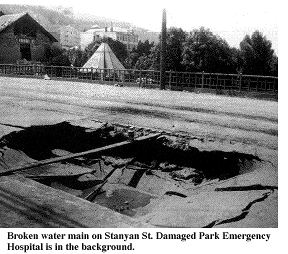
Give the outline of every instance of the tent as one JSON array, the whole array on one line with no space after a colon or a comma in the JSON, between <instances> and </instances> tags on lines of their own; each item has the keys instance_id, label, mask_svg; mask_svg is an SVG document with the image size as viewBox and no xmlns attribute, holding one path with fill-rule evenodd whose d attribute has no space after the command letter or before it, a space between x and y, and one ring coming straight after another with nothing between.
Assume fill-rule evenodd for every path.
<instances>
[{"instance_id":1,"label":"tent","mask_svg":"<svg viewBox=\"0 0 288 254\"><path fill-rule=\"evenodd\" d=\"M90 58L83 66L82 68L88 68L116 70L125 70L125 68L118 59L111 49L107 43L102 43L96 51ZM93 70L94 73L98 70Z\"/></svg>"}]
</instances>

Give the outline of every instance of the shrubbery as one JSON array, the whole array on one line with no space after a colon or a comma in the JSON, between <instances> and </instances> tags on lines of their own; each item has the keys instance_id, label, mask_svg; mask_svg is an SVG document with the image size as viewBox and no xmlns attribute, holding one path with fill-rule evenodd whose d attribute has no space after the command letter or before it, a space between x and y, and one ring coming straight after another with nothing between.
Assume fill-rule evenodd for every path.
<instances>
[{"instance_id":1,"label":"shrubbery","mask_svg":"<svg viewBox=\"0 0 288 254\"><path fill-rule=\"evenodd\" d=\"M278 58L275 54L270 41L258 31L255 31L252 36L246 35L240 44L240 49L230 47L226 41L209 30L202 27L194 30L188 33L179 28L171 27L167 32L167 43L166 70L179 71L205 72L212 73L239 73L255 75L267 75L278 76ZM100 41L91 43L84 51L78 50L72 50L67 52L70 62L75 66L82 67L103 41L107 42L117 57L127 69L141 69L145 70L150 69L159 70L160 66L160 44L149 43L148 41L143 42L139 42L137 47L128 54L125 45L108 37ZM68 64L66 57L61 58L53 56L51 63L59 62Z\"/></svg>"}]
</instances>

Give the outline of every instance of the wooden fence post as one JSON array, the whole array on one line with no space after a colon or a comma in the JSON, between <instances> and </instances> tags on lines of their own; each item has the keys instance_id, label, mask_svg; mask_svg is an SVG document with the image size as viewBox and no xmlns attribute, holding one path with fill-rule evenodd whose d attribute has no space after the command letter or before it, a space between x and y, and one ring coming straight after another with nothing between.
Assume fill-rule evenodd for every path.
<instances>
[{"instance_id":1,"label":"wooden fence post","mask_svg":"<svg viewBox=\"0 0 288 254\"><path fill-rule=\"evenodd\" d=\"M204 86L204 71L202 71L202 82L201 87L203 90Z\"/></svg>"},{"instance_id":2,"label":"wooden fence post","mask_svg":"<svg viewBox=\"0 0 288 254\"><path fill-rule=\"evenodd\" d=\"M169 75L169 89L172 90L172 70L170 70Z\"/></svg>"},{"instance_id":3,"label":"wooden fence post","mask_svg":"<svg viewBox=\"0 0 288 254\"><path fill-rule=\"evenodd\" d=\"M209 89L211 89L212 83L212 75L210 73L209 82Z\"/></svg>"},{"instance_id":4,"label":"wooden fence post","mask_svg":"<svg viewBox=\"0 0 288 254\"><path fill-rule=\"evenodd\" d=\"M239 79L239 91L243 90L242 89L242 74L240 71L239 76L240 74Z\"/></svg>"},{"instance_id":5,"label":"wooden fence post","mask_svg":"<svg viewBox=\"0 0 288 254\"><path fill-rule=\"evenodd\" d=\"M142 87L142 71L140 68L139 75L139 87Z\"/></svg>"}]
</instances>

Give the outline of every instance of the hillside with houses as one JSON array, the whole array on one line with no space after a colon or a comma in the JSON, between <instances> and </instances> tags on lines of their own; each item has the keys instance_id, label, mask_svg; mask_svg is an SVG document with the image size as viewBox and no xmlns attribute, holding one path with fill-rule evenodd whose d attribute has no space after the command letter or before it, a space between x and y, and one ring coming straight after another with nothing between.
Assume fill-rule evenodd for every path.
<instances>
[{"instance_id":1,"label":"hillside with houses","mask_svg":"<svg viewBox=\"0 0 288 254\"><path fill-rule=\"evenodd\" d=\"M94 15L80 14L75 14L73 8L64 6L50 6L48 7L44 6L28 5L6 4L0 4L0 10L5 14L28 13L37 21L48 31L54 35L58 40L61 40L61 33L66 30L67 26L72 28L67 29L71 32L70 30L73 29L74 33L80 34L81 32L85 32L90 29L96 24L101 28L115 26L124 29L132 29L139 36L139 40L143 41L148 40L151 42L158 42L159 33L150 31L146 29L134 26L132 23L121 21L110 18L102 17ZM80 40L77 45L68 45L71 46L80 46Z\"/></svg>"}]
</instances>

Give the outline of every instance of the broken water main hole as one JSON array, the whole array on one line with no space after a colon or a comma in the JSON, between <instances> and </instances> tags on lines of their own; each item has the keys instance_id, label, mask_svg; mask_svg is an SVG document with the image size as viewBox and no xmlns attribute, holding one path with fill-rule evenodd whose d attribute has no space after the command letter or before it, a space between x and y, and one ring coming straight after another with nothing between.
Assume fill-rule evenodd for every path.
<instances>
[{"instance_id":1,"label":"broken water main hole","mask_svg":"<svg viewBox=\"0 0 288 254\"><path fill-rule=\"evenodd\" d=\"M177 196L181 198L187 197L195 187L214 181L222 181L241 174L251 172L259 158L250 154L235 152L225 152L220 150L210 151L201 151L189 144L189 137L184 138L162 133L156 137L138 142L128 142L128 144L103 151L65 160L59 162L15 172L49 186L92 201L113 210L133 217L137 212L137 208L142 208L149 204L152 199L157 199L164 196ZM131 132L134 139L152 134L157 132L148 129L103 123L96 128L92 128L77 126L66 121L55 125L34 126L28 127L20 131L16 131L4 136L0 140L0 172L6 171L40 161L69 155L122 142L131 140Z\"/></svg>"}]
</instances>

